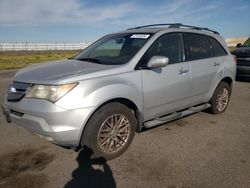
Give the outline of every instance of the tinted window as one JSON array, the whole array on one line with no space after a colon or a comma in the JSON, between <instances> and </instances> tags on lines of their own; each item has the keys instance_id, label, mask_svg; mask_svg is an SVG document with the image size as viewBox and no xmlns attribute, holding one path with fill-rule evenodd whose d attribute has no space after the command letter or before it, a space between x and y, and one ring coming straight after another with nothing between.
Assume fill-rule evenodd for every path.
<instances>
[{"instance_id":1,"label":"tinted window","mask_svg":"<svg viewBox=\"0 0 250 188\"><path fill-rule=\"evenodd\" d=\"M160 37L156 40L148 50L144 56L143 59L143 64L145 65L149 60L152 56L164 56L169 58L169 64L174 63L182 62L183 60L183 51L181 34L175 33L170 33L172 34L167 34Z\"/></svg>"},{"instance_id":2,"label":"tinted window","mask_svg":"<svg viewBox=\"0 0 250 188\"><path fill-rule=\"evenodd\" d=\"M244 42L243 46L246 47L250 47L250 37Z\"/></svg>"},{"instance_id":3,"label":"tinted window","mask_svg":"<svg viewBox=\"0 0 250 188\"><path fill-rule=\"evenodd\" d=\"M212 46L213 51L215 56L222 56L227 55L227 53L223 47L221 46L217 40L211 37L209 37L210 42Z\"/></svg>"},{"instance_id":4,"label":"tinted window","mask_svg":"<svg viewBox=\"0 0 250 188\"><path fill-rule=\"evenodd\" d=\"M185 55L186 61L196 60L201 59L212 57L212 51L211 46L209 42L207 37L204 35L189 33L185 33L183 34L185 50Z\"/></svg>"}]
</instances>

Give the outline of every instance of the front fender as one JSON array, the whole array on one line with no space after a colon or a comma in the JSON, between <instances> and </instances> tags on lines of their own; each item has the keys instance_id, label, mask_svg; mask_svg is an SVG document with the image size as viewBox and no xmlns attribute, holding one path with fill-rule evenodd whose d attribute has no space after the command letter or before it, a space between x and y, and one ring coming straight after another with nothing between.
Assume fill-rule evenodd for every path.
<instances>
[{"instance_id":1,"label":"front fender","mask_svg":"<svg viewBox=\"0 0 250 188\"><path fill-rule=\"evenodd\" d=\"M140 112L143 110L143 101L141 79L140 71L133 71L135 72L124 73L122 74L96 78L88 80L80 81L78 85L71 91L57 102L56 105L68 110L75 109L93 107L97 107L101 105L107 101L117 98L124 98L134 102Z\"/></svg>"}]
</instances>

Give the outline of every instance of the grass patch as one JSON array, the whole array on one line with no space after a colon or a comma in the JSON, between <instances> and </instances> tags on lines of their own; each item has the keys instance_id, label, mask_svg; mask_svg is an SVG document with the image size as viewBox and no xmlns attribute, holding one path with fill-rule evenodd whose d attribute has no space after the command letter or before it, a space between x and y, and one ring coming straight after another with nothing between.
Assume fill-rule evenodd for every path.
<instances>
[{"instance_id":1,"label":"grass patch","mask_svg":"<svg viewBox=\"0 0 250 188\"><path fill-rule=\"evenodd\" d=\"M78 50L75 50L71 51L27 51L7 52L0 52L0 70L13 69L17 69L25 67L31 64L44 62L46 61L50 61L54 60L63 59L69 58L75 55L80 52Z\"/></svg>"},{"instance_id":2,"label":"grass patch","mask_svg":"<svg viewBox=\"0 0 250 188\"><path fill-rule=\"evenodd\" d=\"M234 51L236 48L237 47L229 47L230 52Z\"/></svg>"}]
</instances>

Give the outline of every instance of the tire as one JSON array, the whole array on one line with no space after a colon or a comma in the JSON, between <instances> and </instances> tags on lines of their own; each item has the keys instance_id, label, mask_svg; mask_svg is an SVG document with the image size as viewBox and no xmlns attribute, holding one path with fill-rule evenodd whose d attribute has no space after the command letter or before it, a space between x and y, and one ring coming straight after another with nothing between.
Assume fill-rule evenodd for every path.
<instances>
[{"instance_id":1,"label":"tire","mask_svg":"<svg viewBox=\"0 0 250 188\"><path fill-rule=\"evenodd\" d=\"M93 156L97 158L102 157L108 160L115 158L119 156L124 153L131 143L135 134L135 130L136 128L137 122L133 113L131 109L121 103L113 102L114 103L109 103L99 108L92 116L89 120L82 136L81 142L81 146L86 146L92 150Z\"/></svg>"},{"instance_id":2,"label":"tire","mask_svg":"<svg viewBox=\"0 0 250 188\"><path fill-rule=\"evenodd\" d=\"M228 105L231 93L231 89L228 83L221 81L216 88L212 97L210 101L211 106L209 110L211 114L218 114L223 113L226 109Z\"/></svg>"}]
</instances>

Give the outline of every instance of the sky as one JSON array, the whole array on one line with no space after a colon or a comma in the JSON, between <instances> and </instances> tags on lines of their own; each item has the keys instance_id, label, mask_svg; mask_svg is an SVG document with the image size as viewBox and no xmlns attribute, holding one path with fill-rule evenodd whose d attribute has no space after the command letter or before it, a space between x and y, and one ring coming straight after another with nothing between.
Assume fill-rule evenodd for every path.
<instances>
[{"instance_id":1,"label":"sky","mask_svg":"<svg viewBox=\"0 0 250 188\"><path fill-rule=\"evenodd\" d=\"M92 42L104 35L115 32L124 30L128 28L143 25L159 23L180 23L204 27L219 31L223 37L227 38L234 37L246 37L250 36L250 0L152 0L127 0L125 1L117 0L41 0L0 0L0 42Z\"/></svg>"}]
</instances>

